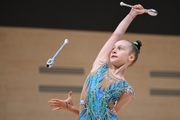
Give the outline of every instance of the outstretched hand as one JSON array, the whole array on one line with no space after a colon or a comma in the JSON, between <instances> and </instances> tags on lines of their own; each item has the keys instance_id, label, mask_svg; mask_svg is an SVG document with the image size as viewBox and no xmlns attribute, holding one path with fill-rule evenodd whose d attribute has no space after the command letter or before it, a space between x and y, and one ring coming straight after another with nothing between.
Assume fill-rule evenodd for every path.
<instances>
[{"instance_id":1,"label":"outstretched hand","mask_svg":"<svg viewBox=\"0 0 180 120\"><path fill-rule=\"evenodd\" d=\"M66 109L64 110L66 110L70 109L74 106L72 100L72 92L71 90L68 94L68 98L64 100L58 99L52 99L49 101L47 102L51 105L49 106L54 108L52 109L53 111L58 110Z\"/></svg>"},{"instance_id":2,"label":"outstretched hand","mask_svg":"<svg viewBox=\"0 0 180 120\"><path fill-rule=\"evenodd\" d=\"M134 13L138 15L139 13L139 15L145 13L146 11L143 7L142 5L139 4L135 5L134 4L134 8L133 6L130 12L130 13Z\"/></svg>"}]
</instances>

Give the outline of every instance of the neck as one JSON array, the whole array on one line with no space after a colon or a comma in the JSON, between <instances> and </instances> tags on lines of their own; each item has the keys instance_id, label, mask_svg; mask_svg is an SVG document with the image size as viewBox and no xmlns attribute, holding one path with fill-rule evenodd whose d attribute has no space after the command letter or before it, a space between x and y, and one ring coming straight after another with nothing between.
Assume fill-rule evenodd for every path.
<instances>
[{"instance_id":1,"label":"neck","mask_svg":"<svg viewBox=\"0 0 180 120\"><path fill-rule=\"evenodd\" d=\"M118 68L114 66L113 65L110 69L111 74L112 74L116 77L123 79L125 79L125 75L126 67L121 66L121 67Z\"/></svg>"}]
</instances>

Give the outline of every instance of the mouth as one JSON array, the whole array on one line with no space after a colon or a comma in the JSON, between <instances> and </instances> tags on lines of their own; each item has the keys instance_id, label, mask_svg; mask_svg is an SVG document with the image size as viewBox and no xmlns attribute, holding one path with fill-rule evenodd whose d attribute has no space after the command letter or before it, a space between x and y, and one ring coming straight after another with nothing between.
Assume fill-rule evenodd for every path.
<instances>
[{"instance_id":1,"label":"mouth","mask_svg":"<svg viewBox=\"0 0 180 120\"><path fill-rule=\"evenodd\" d=\"M111 58L117 58L117 56L115 55L111 55Z\"/></svg>"}]
</instances>

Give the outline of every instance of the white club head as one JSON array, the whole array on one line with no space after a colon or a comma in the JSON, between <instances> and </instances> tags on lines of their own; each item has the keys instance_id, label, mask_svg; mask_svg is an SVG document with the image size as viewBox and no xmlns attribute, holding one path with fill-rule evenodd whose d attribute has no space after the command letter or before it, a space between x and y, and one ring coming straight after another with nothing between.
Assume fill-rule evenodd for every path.
<instances>
[{"instance_id":1,"label":"white club head","mask_svg":"<svg viewBox=\"0 0 180 120\"><path fill-rule=\"evenodd\" d=\"M120 2L120 5L123 6L125 4L122 2Z\"/></svg>"},{"instance_id":2,"label":"white club head","mask_svg":"<svg viewBox=\"0 0 180 120\"><path fill-rule=\"evenodd\" d=\"M152 9L147 9L147 13L152 16L157 16L158 12L156 10Z\"/></svg>"},{"instance_id":3,"label":"white club head","mask_svg":"<svg viewBox=\"0 0 180 120\"><path fill-rule=\"evenodd\" d=\"M47 69L48 68L51 68L52 67L54 63L54 59L50 58L49 58L46 64Z\"/></svg>"},{"instance_id":4,"label":"white club head","mask_svg":"<svg viewBox=\"0 0 180 120\"><path fill-rule=\"evenodd\" d=\"M66 44L70 41L68 39L65 39L64 43Z\"/></svg>"},{"instance_id":5,"label":"white club head","mask_svg":"<svg viewBox=\"0 0 180 120\"><path fill-rule=\"evenodd\" d=\"M122 6L131 7L131 8L135 6L131 5L130 5L123 2L120 2L121 7Z\"/></svg>"}]
</instances>

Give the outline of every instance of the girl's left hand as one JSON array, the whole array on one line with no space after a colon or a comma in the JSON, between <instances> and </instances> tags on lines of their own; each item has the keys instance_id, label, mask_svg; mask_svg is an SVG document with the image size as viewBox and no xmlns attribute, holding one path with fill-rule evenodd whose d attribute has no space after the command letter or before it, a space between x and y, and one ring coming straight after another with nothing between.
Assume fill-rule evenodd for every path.
<instances>
[{"instance_id":1,"label":"girl's left hand","mask_svg":"<svg viewBox=\"0 0 180 120\"><path fill-rule=\"evenodd\" d=\"M53 111L57 110L61 110L64 109L65 110L69 110L74 106L72 100L72 95L71 97L72 93L72 92L71 90L68 94L68 98L64 100L58 99L52 99L49 101L47 102L51 105L49 106L54 108L52 109Z\"/></svg>"}]
</instances>

